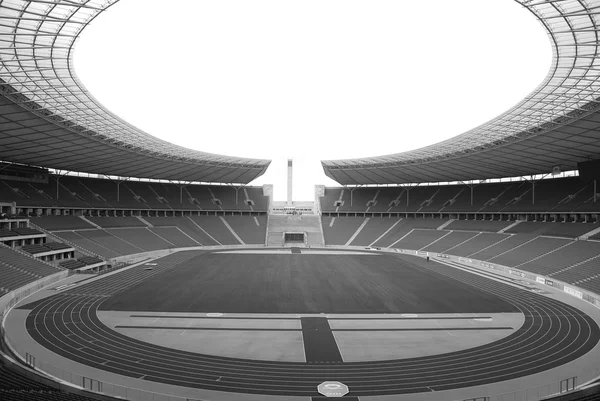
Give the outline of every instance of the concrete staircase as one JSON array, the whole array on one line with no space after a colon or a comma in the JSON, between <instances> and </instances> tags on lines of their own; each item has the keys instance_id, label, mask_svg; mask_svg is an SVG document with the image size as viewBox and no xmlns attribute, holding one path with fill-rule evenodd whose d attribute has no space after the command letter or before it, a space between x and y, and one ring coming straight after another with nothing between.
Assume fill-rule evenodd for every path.
<instances>
[{"instance_id":1,"label":"concrete staircase","mask_svg":"<svg viewBox=\"0 0 600 401\"><path fill-rule=\"evenodd\" d=\"M313 247L324 247L324 241L321 223L321 219L319 215L305 215L297 216L279 215L271 214L268 218L266 246L285 246L283 238L285 232L305 232L308 239L308 246ZM298 247L298 244L293 245Z\"/></svg>"}]
</instances>

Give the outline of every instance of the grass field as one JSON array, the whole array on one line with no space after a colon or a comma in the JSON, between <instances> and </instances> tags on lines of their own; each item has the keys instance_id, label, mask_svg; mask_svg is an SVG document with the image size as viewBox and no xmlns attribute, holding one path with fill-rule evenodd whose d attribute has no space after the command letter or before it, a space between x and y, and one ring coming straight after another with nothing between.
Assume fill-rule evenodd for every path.
<instances>
[{"instance_id":1,"label":"grass field","mask_svg":"<svg viewBox=\"0 0 600 401\"><path fill-rule=\"evenodd\" d=\"M428 263L420 258L396 255L331 255L287 254L278 255L260 254L227 254L207 253L191 259L183 265L110 298L102 304L101 310L169 312L274 313L485 313L518 312L514 306L502 299L465 284L448 280L419 266Z\"/></svg>"}]
</instances>

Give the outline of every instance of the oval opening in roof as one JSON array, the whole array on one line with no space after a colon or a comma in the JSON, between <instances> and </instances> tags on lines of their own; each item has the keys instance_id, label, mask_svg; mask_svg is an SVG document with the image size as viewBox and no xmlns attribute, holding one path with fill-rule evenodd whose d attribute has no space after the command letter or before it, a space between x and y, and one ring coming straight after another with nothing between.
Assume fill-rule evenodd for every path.
<instances>
[{"instance_id":1,"label":"oval opening in roof","mask_svg":"<svg viewBox=\"0 0 600 401\"><path fill-rule=\"evenodd\" d=\"M135 1L121 1L97 18L83 33L75 53L77 74L93 95L118 116L153 135L190 148L218 154L273 159L292 157L314 160L365 157L400 152L439 142L464 132L499 115L522 99L544 79L552 60L549 40L535 17L516 2L507 0L477 0L412 2L353 0L324 1L238 0L211 2L170 1L146 0L143 7Z\"/></svg>"}]
</instances>

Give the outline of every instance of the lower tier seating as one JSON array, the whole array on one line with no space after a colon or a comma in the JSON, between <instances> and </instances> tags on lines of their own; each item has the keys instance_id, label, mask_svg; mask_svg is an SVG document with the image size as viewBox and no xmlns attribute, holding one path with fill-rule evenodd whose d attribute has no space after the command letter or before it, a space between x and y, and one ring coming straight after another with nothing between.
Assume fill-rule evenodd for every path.
<instances>
[{"instance_id":1,"label":"lower tier seating","mask_svg":"<svg viewBox=\"0 0 600 401\"><path fill-rule=\"evenodd\" d=\"M427 251L434 253L442 253L471 258L516 268L556 278L556 279L600 294L600 242L591 240L578 240L574 238L539 235L539 232L553 234L557 232L574 234L593 230L595 225L588 223L548 223L528 222L520 223L515 227L522 226L522 232L510 233L485 232L465 229L470 228L503 229L513 222L471 222L434 219L406 219L372 218L367 220L362 217L323 217L323 226L327 245L342 245L355 235L351 245L368 245ZM566 226L566 230L556 228Z\"/></svg>"}]
</instances>

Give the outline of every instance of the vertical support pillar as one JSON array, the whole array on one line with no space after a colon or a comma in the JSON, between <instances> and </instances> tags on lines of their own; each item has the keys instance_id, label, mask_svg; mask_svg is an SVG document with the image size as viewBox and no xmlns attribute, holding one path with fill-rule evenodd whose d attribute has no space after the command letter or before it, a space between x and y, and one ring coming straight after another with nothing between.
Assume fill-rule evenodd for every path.
<instances>
[{"instance_id":1,"label":"vertical support pillar","mask_svg":"<svg viewBox=\"0 0 600 401\"><path fill-rule=\"evenodd\" d=\"M470 206L473 206L474 187L472 184L470 187L471 196L470 199Z\"/></svg>"}]
</instances>

